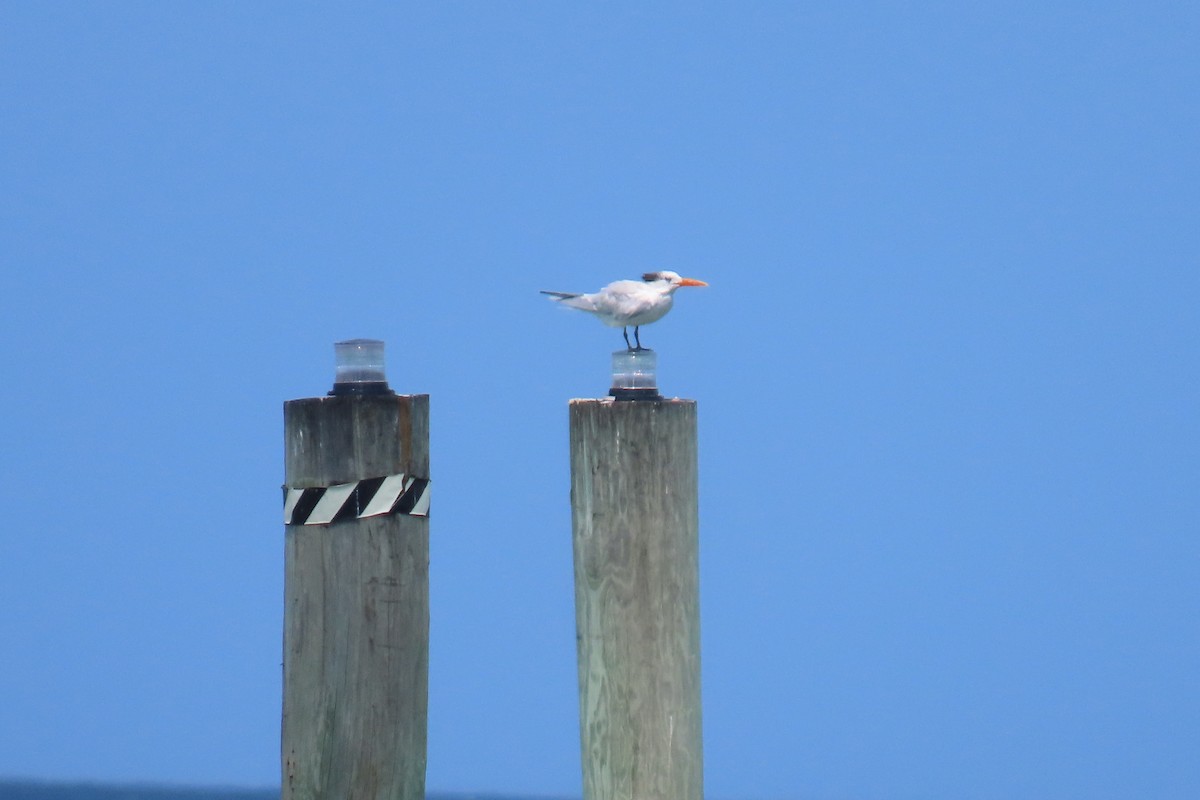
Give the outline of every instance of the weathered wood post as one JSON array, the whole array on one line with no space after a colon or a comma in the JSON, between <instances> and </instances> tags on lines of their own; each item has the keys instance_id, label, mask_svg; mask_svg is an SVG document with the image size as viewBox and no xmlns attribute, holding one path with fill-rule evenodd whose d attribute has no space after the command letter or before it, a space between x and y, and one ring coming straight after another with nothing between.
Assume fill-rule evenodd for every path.
<instances>
[{"instance_id":1,"label":"weathered wood post","mask_svg":"<svg viewBox=\"0 0 1200 800\"><path fill-rule=\"evenodd\" d=\"M368 339L337 343L338 374L331 396L285 402L285 599L281 768L283 800L425 800L429 610L428 563L429 395L398 396L389 389L383 371L383 343Z\"/></svg>"},{"instance_id":2,"label":"weathered wood post","mask_svg":"<svg viewBox=\"0 0 1200 800\"><path fill-rule=\"evenodd\" d=\"M703 793L698 575L698 512L697 407L694 400L660 399L652 378L637 370L626 371L624 384L617 361L653 357L648 351L636 356L614 353L615 395L618 399L577 399L570 402L571 487L584 800L701 800Z\"/></svg>"}]
</instances>

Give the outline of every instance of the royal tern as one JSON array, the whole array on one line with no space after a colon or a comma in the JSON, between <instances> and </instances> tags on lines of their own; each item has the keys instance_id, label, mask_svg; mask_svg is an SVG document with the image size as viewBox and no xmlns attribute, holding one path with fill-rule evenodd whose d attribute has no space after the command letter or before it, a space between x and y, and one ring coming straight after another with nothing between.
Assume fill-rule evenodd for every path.
<instances>
[{"instance_id":1,"label":"royal tern","mask_svg":"<svg viewBox=\"0 0 1200 800\"><path fill-rule=\"evenodd\" d=\"M570 307L592 313L608 326L623 328L623 336L629 350L643 350L640 340L639 326L657 321L672 309L674 291L683 286L708 286L706 282L690 278L683 278L672 270L644 273L642 281L622 280L611 283L596 293L587 294L541 291L556 301ZM634 326L636 347L630 345L627 330L629 326Z\"/></svg>"}]
</instances>

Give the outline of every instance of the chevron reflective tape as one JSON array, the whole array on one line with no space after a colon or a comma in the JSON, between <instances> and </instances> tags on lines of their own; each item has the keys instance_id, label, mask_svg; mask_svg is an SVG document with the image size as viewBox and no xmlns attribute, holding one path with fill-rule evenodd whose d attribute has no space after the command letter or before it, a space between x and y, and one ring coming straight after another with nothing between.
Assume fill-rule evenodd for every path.
<instances>
[{"instance_id":1,"label":"chevron reflective tape","mask_svg":"<svg viewBox=\"0 0 1200 800\"><path fill-rule=\"evenodd\" d=\"M396 514L424 517L428 516L430 503L429 480L397 474L325 487L295 488L285 487L284 506L284 524L289 525L323 525L341 521Z\"/></svg>"}]
</instances>

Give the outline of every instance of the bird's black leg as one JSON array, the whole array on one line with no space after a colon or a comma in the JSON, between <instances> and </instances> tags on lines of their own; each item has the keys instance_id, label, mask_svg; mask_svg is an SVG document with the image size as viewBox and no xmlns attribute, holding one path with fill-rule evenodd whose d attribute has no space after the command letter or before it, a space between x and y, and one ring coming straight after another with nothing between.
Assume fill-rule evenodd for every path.
<instances>
[{"instance_id":1,"label":"bird's black leg","mask_svg":"<svg viewBox=\"0 0 1200 800\"><path fill-rule=\"evenodd\" d=\"M630 345L627 332L627 327L623 327L623 336L626 342L628 350L633 351L634 348ZM635 337L636 335L636 327L635 329Z\"/></svg>"},{"instance_id":2,"label":"bird's black leg","mask_svg":"<svg viewBox=\"0 0 1200 800\"><path fill-rule=\"evenodd\" d=\"M640 344L640 326L635 326L635 334L636 350L639 351L646 349Z\"/></svg>"}]
</instances>

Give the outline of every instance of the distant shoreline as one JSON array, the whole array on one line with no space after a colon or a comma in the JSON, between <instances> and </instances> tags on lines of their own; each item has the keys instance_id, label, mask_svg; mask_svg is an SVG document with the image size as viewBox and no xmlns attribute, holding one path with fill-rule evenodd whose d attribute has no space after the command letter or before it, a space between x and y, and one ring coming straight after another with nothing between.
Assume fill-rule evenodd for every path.
<instances>
[{"instance_id":1,"label":"distant shoreline","mask_svg":"<svg viewBox=\"0 0 1200 800\"><path fill-rule=\"evenodd\" d=\"M0 800L277 800L281 794L279 788L242 788L222 786L193 786L153 783L123 783L79 780L65 781L20 778L0 779Z\"/></svg>"},{"instance_id":2,"label":"distant shoreline","mask_svg":"<svg viewBox=\"0 0 1200 800\"><path fill-rule=\"evenodd\" d=\"M276 787L253 788L222 786L194 786L144 782L61 781L26 778L0 779L0 800L278 800L281 790ZM481 793L443 792L431 792L427 794L428 800L575 800L561 797L538 797Z\"/></svg>"}]
</instances>

